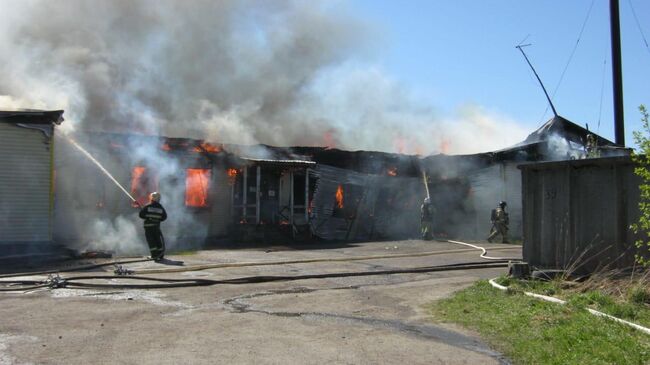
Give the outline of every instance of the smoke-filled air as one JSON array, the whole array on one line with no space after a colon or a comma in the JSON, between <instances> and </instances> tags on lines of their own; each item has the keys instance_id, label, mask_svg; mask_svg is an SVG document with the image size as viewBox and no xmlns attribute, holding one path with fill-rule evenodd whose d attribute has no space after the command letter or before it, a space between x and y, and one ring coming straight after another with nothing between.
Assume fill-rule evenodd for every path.
<instances>
[{"instance_id":1,"label":"smoke-filled air","mask_svg":"<svg viewBox=\"0 0 650 365\"><path fill-rule=\"evenodd\" d=\"M442 115L431 105L421 101L371 61L381 33L373 26L350 16L343 1L164 1L42 1L0 0L3 17L0 27L0 58L3 68L0 78L0 108L65 109L66 122L60 127L68 132L76 130L139 133L177 137L201 138L220 143L323 146L352 150L374 150L415 154L479 152L509 146L523 139L526 131L514 121L480 106L471 104L460 106L454 115Z\"/></svg>"}]
</instances>

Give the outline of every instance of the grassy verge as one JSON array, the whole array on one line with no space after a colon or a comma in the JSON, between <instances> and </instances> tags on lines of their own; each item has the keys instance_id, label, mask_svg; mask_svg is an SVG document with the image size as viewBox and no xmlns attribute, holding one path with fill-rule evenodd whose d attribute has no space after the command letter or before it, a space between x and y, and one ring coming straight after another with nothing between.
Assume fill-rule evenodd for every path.
<instances>
[{"instance_id":1,"label":"grassy verge","mask_svg":"<svg viewBox=\"0 0 650 365\"><path fill-rule=\"evenodd\" d=\"M610 278L594 278L584 283L565 282L561 280L547 281L525 281L507 278L499 278L499 283L517 291L525 291L554 296L567 301L573 306L580 308L588 307L650 328L650 293L647 280L632 281L628 279L614 280Z\"/></svg>"},{"instance_id":2,"label":"grassy verge","mask_svg":"<svg viewBox=\"0 0 650 365\"><path fill-rule=\"evenodd\" d=\"M457 293L454 297L433 303L429 308L435 320L457 323L477 331L487 342L510 358L515 364L646 364L650 362L650 336L605 319L593 316L577 305L562 306L537 300L516 292L508 293L494 289L485 281L480 281L471 287Z\"/></svg>"}]
</instances>

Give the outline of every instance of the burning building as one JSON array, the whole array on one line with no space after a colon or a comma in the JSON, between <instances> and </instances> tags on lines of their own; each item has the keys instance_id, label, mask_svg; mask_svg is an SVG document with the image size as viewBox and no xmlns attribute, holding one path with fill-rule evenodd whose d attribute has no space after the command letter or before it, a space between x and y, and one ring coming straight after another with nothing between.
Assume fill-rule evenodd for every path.
<instances>
[{"instance_id":1,"label":"burning building","mask_svg":"<svg viewBox=\"0 0 650 365\"><path fill-rule=\"evenodd\" d=\"M507 201L510 214L510 236L518 239L523 237L522 202L522 176L517 167L522 164L545 161L575 160L586 158L585 144L589 134L594 134L602 156L629 155L630 150L616 146L613 142L592 133L588 130L559 116L555 116L527 137L524 141L508 148L479 154L450 156L442 155L428 156L423 159L424 168L429 172L429 184L433 202L439 212L444 212L444 216L438 215L437 227L443 234L468 239L485 239L491 226L489 213L501 199Z\"/></svg>"},{"instance_id":2,"label":"burning building","mask_svg":"<svg viewBox=\"0 0 650 365\"><path fill-rule=\"evenodd\" d=\"M81 158L73 146L64 142L56 155L57 172L57 184L55 204L56 220L55 238L79 249L87 248L115 250L122 252L141 253L146 247L141 238L141 223L137 215L140 206L147 203L149 194L154 191L162 192L164 205L170 213L171 218L165 228L170 246L199 247L207 237L223 235L229 219L230 199L231 185L226 166L236 166L236 162L230 161L231 155L222 152L221 147L196 140L150 136L103 133L78 133L77 139L113 176L134 200L130 201L111 180L99 173L97 167L87 159Z\"/></svg>"},{"instance_id":3,"label":"burning building","mask_svg":"<svg viewBox=\"0 0 650 365\"><path fill-rule=\"evenodd\" d=\"M57 182L55 205L55 236L58 241L96 248L113 249L123 252L142 252L146 247L142 241L137 209L152 191L160 191L170 217L164 227L169 247L192 248L219 241L235 242L250 241L269 244L298 239L303 242L311 238L329 240L350 241L417 238L419 230L419 207L427 192L422 179L424 172L435 210L434 232L440 237L484 239L490 227L489 213L499 200L508 200L511 217L511 236L519 239L522 234L521 174L516 166L528 162L583 158L584 141L589 131L557 116L518 145L502 150L472 155L437 155L425 157L370 151L346 151L323 147L275 147L263 145L248 146L210 143L200 140L127 134L83 133L79 140L90 149L127 189L134 200L130 203L114 184L98 173L95 166L79 157L68 144L62 143L56 154ZM611 142L598 137L604 151L619 152Z\"/></svg>"},{"instance_id":4,"label":"burning building","mask_svg":"<svg viewBox=\"0 0 650 365\"><path fill-rule=\"evenodd\" d=\"M63 111L0 111L0 184L0 257L36 253L51 250L53 234L53 203L54 173L53 165L54 143L53 136L55 127L63 121Z\"/></svg>"}]
</instances>

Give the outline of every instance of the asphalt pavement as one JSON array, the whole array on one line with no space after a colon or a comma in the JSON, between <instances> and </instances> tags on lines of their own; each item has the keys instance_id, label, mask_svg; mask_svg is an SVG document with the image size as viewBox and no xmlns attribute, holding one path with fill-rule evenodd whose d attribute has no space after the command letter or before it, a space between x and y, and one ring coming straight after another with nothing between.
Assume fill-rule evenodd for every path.
<instances>
[{"instance_id":1,"label":"asphalt pavement","mask_svg":"<svg viewBox=\"0 0 650 365\"><path fill-rule=\"evenodd\" d=\"M115 277L115 265L96 267L89 271L71 271L75 266L113 262L107 259L62 264L61 278L94 277L75 281L89 287L44 288L0 294L0 364L393 364L501 364L509 362L472 332L430 317L425 306L430 302L446 297L478 280L501 276L507 269L499 267L442 271L397 273L358 276L362 273L392 272L432 266L491 262L479 257L480 251L448 242L411 240L330 245L311 249L279 247L250 249L219 249L200 251L188 255L168 256L168 262L139 261L120 265L126 275ZM484 243L491 257L521 258L521 246ZM201 283L205 286L191 286L148 288L153 284L186 283ZM45 280L48 275L30 275L0 280ZM135 280L132 276L166 280L162 281ZM255 283L240 278L258 278ZM285 280L296 275L303 279ZM280 281L268 281L278 277L285 278ZM357 273L351 277L340 273Z\"/></svg>"}]
</instances>

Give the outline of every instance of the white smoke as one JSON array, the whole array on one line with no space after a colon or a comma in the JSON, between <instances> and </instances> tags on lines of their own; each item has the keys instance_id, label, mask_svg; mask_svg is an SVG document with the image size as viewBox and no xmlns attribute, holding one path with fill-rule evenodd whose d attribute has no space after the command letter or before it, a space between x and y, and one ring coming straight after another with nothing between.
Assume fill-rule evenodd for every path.
<instances>
[{"instance_id":1,"label":"white smoke","mask_svg":"<svg viewBox=\"0 0 650 365\"><path fill-rule=\"evenodd\" d=\"M141 0L125 1L103 0L0 0L0 65L0 109L64 109L66 120L59 129L67 133L78 131L99 131L207 139L213 142L286 146L328 146L351 150L374 150L424 155L432 153L472 153L513 145L526 135L514 121L478 106L462 106L456 115L446 118L378 68L360 62L372 48L374 34L370 25L351 16L344 2L283 0L260 1L256 0ZM188 215L183 215L183 182L170 183L183 172L178 162L154 145L131 146L131 166L139 163L156 168L159 181L168 181L163 192L163 204L176 215L162 228L171 237L180 227L201 234L202 228ZM122 253L140 252L143 244L137 218L130 216L97 220L85 235L91 237L94 248L115 247ZM109 151L93 151L99 161L110 161Z\"/></svg>"},{"instance_id":2,"label":"white smoke","mask_svg":"<svg viewBox=\"0 0 650 365\"><path fill-rule=\"evenodd\" d=\"M0 0L3 16L0 26L0 58L5 70L0 76L0 108L65 109L67 122L61 128L164 135L176 137L208 138L215 142L247 144L294 145L328 145L351 150L361 149L426 154L439 152L468 153L503 147L517 142L524 133L514 122L478 107L461 107L463 111L452 117L443 117L431 106L418 100L382 70L357 61L369 51L376 35L368 24L351 17L343 2L278 0L274 1L235 0L225 1L198 0L190 2L166 0L114 1L65 0L61 1L19 0Z\"/></svg>"},{"instance_id":3,"label":"white smoke","mask_svg":"<svg viewBox=\"0 0 650 365\"><path fill-rule=\"evenodd\" d=\"M565 160L582 159L586 157L586 151L584 145L573 142L562 136L555 133L549 135L547 141L548 150L547 152L549 160Z\"/></svg>"},{"instance_id":4,"label":"white smoke","mask_svg":"<svg viewBox=\"0 0 650 365\"><path fill-rule=\"evenodd\" d=\"M90 250L99 250L112 251L124 255L142 255L147 253L147 245L139 238L142 236L140 228L133 223L139 219L134 215L131 217L117 216L114 220L105 219L94 220L88 231L82 233L84 237L91 238L86 242L87 246L81 251Z\"/></svg>"}]
</instances>

